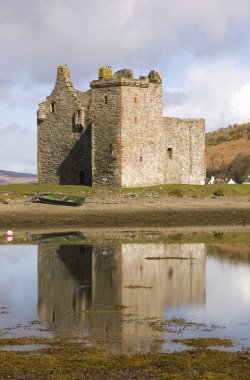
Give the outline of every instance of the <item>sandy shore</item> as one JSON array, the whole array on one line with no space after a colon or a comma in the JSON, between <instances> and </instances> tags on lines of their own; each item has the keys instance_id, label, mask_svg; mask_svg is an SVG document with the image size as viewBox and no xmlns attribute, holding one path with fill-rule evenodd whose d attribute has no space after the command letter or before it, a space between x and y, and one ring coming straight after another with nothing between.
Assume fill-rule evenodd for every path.
<instances>
[{"instance_id":1,"label":"sandy shore","mask_svg":"<svg viewBox=\"0 0 250 380\"><path fill-rule=\"evenodd\" d=\"M225 226L247 226L250 222L250 198L220 197L199 199L201 198L183 198L161 197L156 199L146 198L132 198L86 199L86 203L79 207L62 206L23 202L15 202L11 204L0 204L0 229L4 230L10 228L20 229L29 228L84 228L140 228L194 226L216 226L220 225Z\"/></svg>"}]
</instances>

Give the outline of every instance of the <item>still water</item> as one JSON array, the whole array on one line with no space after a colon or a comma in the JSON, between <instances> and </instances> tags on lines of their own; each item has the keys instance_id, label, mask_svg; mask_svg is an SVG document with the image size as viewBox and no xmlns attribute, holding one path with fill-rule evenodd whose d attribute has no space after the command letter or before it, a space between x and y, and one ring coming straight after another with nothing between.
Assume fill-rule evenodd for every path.
<instances>
[{"instance_id":1,"label":"still water","mask_svg":"<svg viewBox=\"0 0 250 380\"><path fill-rule=\"evenodd\" d=\"M230 350L239 350L250 345L250 247L245 244L161 244L109 243L96 245L66 245L48 244L26 245L0 245L0 336L14 337L36 335L50 337L68 336L83 340L88 344L103 347L114 352L160 352L186 348L173 340L193 337L217 337L233 339L234 345Z\"/></svg>"}]
</instances>

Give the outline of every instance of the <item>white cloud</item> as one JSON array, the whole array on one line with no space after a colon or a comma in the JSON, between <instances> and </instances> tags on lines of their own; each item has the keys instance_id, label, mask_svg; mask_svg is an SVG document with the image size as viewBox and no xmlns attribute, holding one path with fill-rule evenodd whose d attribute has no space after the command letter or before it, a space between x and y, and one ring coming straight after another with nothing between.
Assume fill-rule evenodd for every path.
<instances>
[{"instance_id":1,"label":"white cloud","mask_svg":"<svg viewBox=\"0 0 250 380\"><path fill-rule=\"evenodd\" d=\"M206 117L208 129L213 129L248 118L248 110L245 99L247 94L244 88L250 82L249 57L250 9L248 0L150 0L15 0L0 0L0 49L2 53L0 63L0 131L3 126L15 123L23 127L11 138L23 141L26 135L29 143L36 144L35 139L30 140L29 133L23 134L22 129L28 125L33 137L35 128L31 130L31 125L35 119L37 105L51 91L56 75L56 66L67 63L71 68L73 83L80 89L85 90L88 82L97 77L98 66L111 65L115 70L126 67L133 69L138 73L145 74L152 69L158 70L162 76L165 91L170 92L171 105L166 97L167 114L184 117ZM16 165L24 170L28 166L24 155L16 160ZM3 168L3 156L8 163L8 153L0 156L0 169ZM30 159L35 167L35 156L32 152ZM9 161L13 163L4 168L13 168L14 162L10 156ZM10 118L10 107L12 107L12 115ZM36 149L35 144L31 152Z\"/></svg>"},{"instance_id":2,"label":"white cloud","mask_svg":"<svg viewBox=\"0 0 250 380\"><path fill-rule=\"evenodd\" d=\"M0 169L32 173L36 173L36 130L28 128L23 128L19 125L13 123L8 125L4 127L0 124L1 136L0 163Z\"/></svg>"},{"instance_id":3,"label":"white cloud","mask_svg":"<svg viewBox=\"0 0 250 380\"><path fill-rule=\"evenodd\" d=\"M233 114L235 114L235 118L238 118L239 121L249 121L250 119L250 83L247 83L240 88L239 92L236 93L233 97L231 101L231 109Z\"/></svg>"},{"instance_id":4,"label":"white cloud","mask_svg":"<svg viewBox=\"0 0 250 380\"><path fill-rule=\"evenodd\" d=\"M250 9L248 0L207 0L200 1L194 0L153 0L94 0L90 1L84 0L26 0L22 2L15 0L10 1L0 0L1 11L0 22L0 50L6 53L1 55L1 64L6 74L18 74L22 68L28 69L32 76L39 80L51 81L54 76L54 69L59 64L68 63L73 69L77 78L92 76L98 66L104 64L138 66L143 65L147 67L157 65L162 68L166 66L170 55L176 54L181 51L189 52L196 57L207 55L221 54L229 47L236 47L248 39Z\"/></svg>"},{"instance_id":5,"label":"white cloud","mask_svg":"<svg viewBox=\"0 0 250 380\"><path fill-rule=\"evenodd\" d=\"M248 83L250 78L250 68L240 67L239 62L222 59L211 62L203 60L192 64L187 71L185 79L182 88L176 88L168 89L168 92L183 94L180 102L173 103L168 105L168 100L166 97L166 102L165 113L170 116L187 117L197 117L206 119L207 130L213 130L220 127L224 127L232 123L248 121L250 117L250 107L247 98L250 91L250 87Z\"/></svg>"}]
</instances>

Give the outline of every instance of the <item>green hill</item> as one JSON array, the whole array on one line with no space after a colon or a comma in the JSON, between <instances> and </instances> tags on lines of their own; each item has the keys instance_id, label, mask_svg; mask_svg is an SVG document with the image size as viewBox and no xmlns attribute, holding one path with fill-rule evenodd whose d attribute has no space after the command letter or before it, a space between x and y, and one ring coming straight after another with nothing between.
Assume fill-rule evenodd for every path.
<instances>
[{"instance_id":1,"label":"green hill","mask_svg":"<svg viewBox=\"0 0 250 380\"><path fill-rule=\"evenodd\" d=\"M208 148L215 145L218 145L225 142L237 140L244 136L245 135L247 135L250 140L250 121L249 123L240 124L240 125L236 124L230 125L227 127L211 132L206 133L206 147Z\"/></svg>"}]
</instances>

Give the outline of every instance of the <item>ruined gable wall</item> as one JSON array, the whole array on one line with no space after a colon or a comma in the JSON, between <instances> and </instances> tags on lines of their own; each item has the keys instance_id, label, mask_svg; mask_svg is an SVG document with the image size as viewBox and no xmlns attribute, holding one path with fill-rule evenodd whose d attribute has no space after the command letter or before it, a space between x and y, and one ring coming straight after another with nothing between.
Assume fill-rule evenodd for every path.
<instances>
[{"instance_id":1,"label":"ruined gable wall","mask_svg":"<svg viewBox=\"0 0 250 380\"><path fill-rule=\"evenodd\" d=\"M122 186L144 186L164 183L164 174L162 169L163 161L164 130L162 124L162 88L161 83L153 83L147 78L142 80L136 80L127 85L122 87L121 101L122 105L121 143L123 148L123 153L121 157L121 168Z\"/></svg>"},{"instance_id":2,"label":"ruined gable wall","mask_svg":"<svg viewBox=\"0 0 250 380\"><path fill-rule=\"evenodd\" d=\"M168 118L162 118L165 129L165 183L198 184L205 184L205 119L190 119Z\"/></svg>"},{"instance_id":3,"label":"ruined gable wall","mask_svg":"<svg viewBox=\"0 0 250 380\"><path fill-rule=\"evenodd\" d=\"M38 179L39 183L63 184L80 184L80 170L84 171L85 182L91 185L91 171L90 136L88 121L88 110L86 106L90 100L90 92L81 95L85 100L85 106L80 102L76 91L73 87L70 78L69 70L67 66L63 66L58 68L56 84L54 89L46 101L40 104L38 115Z\"/></svg>"}]
</instances>

